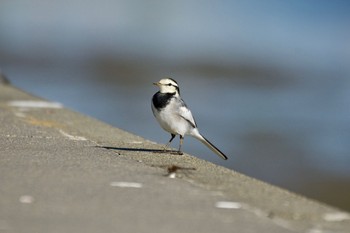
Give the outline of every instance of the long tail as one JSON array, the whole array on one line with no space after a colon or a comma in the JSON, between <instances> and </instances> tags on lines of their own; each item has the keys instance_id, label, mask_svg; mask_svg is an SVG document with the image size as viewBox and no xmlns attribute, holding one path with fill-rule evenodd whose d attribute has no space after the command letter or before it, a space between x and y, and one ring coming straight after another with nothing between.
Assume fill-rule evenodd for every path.
<instances>
[{"instance_id":1,"label":"long tail","mask_svg":"<svg viewBox=\"0 0 350 233\"><path fill-rule=\"evenodd\" d=\"M198 133L197 135L197 133L194 135L192 135L196 138L209 148L211 150L222 158L222 159L226 160L229 158L215 146L208 140L205 137Z\"/></svg>"}]
</instances>

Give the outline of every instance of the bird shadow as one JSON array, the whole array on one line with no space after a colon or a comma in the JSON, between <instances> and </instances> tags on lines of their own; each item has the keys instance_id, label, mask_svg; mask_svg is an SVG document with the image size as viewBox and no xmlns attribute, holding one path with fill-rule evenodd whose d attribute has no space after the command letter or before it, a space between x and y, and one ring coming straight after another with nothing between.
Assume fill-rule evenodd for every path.
<instances>
[{"instance_id":1,"label":"bird shadow","mask_svg":"<svg viewBox=\"0 0 350 233\"><path fill-rule=\"evenodd\" d=\"M94 147L101 148L109 150L124 151L128 151L133 152L131 151L138 152L143 152L160 153L166 153L173 154L182 155L183 153L176 150L166 150L160 149L142 148L134 148L120 147L102 146L96 146Z\"/></svg>"}]
</instances>

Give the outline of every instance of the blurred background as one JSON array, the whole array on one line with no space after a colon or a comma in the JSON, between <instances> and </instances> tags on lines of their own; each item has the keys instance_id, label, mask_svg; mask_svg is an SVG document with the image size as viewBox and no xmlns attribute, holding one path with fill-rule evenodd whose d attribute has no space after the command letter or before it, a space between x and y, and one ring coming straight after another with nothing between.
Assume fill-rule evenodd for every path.
<instances>
[{"instance_id":1,"label":"blurred background","mask_svg":"<svg viewBox=\"0 0 350 233\"><path fill-rule=\"evenodd\" d=\"M350 209L350 1L297 0L293 1L266 0L232 1L158 1L154 0L146 1L71 0L53 1L33 0L29 1L11 0L1 0L0 5L0 68L15 86L50 100L60 102L68 107L159 143L166 143L170 136L162 130L152 115L150 104L151 97L158 90L151 83L167 76L172 77L180 84L181 94L192 111L203 134L230 157L228 161L223 161L193 138L185 138L184 151L215 163L344 209ZM178 147L178 139L173 142L173 147Z\"/></svg>"}]
</instances>

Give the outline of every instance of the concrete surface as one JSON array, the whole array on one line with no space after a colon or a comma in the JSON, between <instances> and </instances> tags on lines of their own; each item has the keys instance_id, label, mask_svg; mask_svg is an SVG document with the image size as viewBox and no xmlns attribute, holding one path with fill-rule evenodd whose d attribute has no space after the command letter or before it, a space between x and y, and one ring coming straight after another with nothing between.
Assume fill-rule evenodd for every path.
<instances>
[{"instance_id":1,"label":"concrete surface","mask_svg":"<svg viewBox=\"0 0 350 233\"><path fill-rule=\"evenodd\" d=\"M162 146L147 140L67 109L56 103L51 103L35 97L4 83L0 87L0 232L18 233L63 232L81 233L98 232L211 232L265 232L271 233L304 232L311 233L334 232L350 232L350 214L270 185L186 154L182 156L169 153L161 153Z\"/></svg>"}]
</instances>

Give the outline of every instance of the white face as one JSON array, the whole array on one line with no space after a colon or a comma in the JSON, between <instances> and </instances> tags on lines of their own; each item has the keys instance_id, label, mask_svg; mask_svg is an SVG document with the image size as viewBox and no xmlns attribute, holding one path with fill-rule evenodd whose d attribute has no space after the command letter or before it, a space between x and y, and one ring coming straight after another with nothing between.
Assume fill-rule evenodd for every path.
<instances>
[{"instance_id":1,"label":"white face","mask_svg":"<svg viewBox=\"0 0 350 233\"><path fill-rule=\"evenodd\" d=\"M160 88L160 92L163 93L172 93L179 92L179 88L177 83L174 80L166 78L167 79L162 79L157 83L154 84L156 85Z\"/></svg>"}]
</instances>

